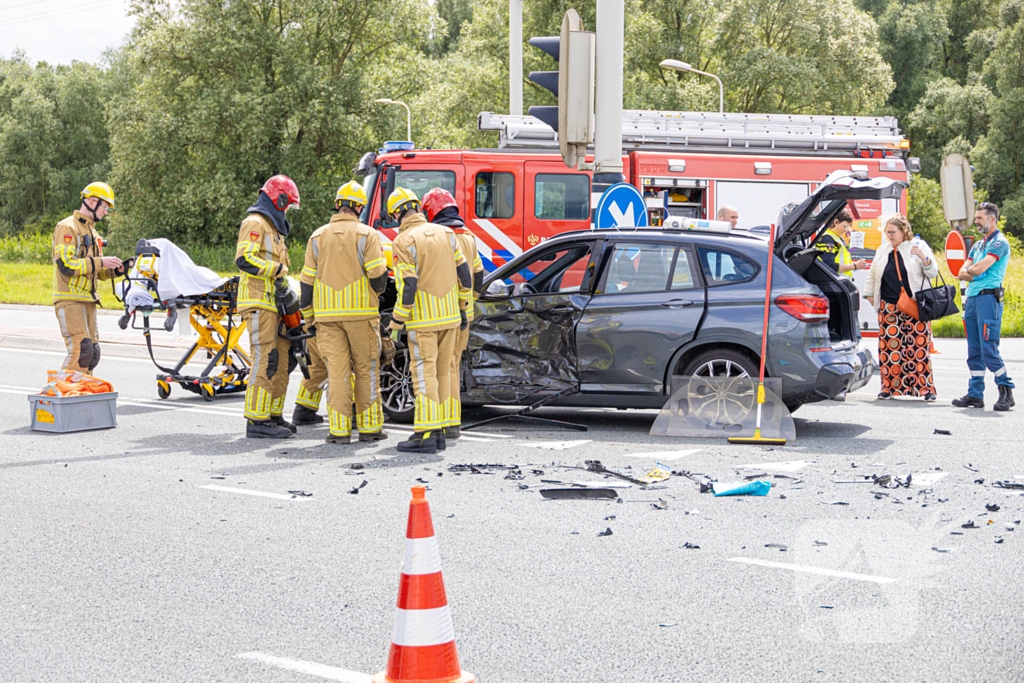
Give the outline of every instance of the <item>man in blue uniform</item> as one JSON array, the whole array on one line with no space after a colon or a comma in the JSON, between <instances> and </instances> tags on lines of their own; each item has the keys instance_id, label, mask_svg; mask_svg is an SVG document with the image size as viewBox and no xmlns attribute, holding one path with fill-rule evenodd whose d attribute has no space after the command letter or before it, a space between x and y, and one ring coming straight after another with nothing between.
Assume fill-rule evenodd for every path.
<instances>
[{"instance_id":1,"label":"man in blue uniform","mask_svg":"<svg viewBox=\"0 0 1024 683\"><path fill-rule=\"evenodd\" d=\"M997 228L999 211L996 205L986 202L979 205L975 215L975 223L983 238L974 245L957 277L968 282L964 319L968 346L968 365L971 375L968 394L952 402L955 407L983 407L984 380L986 368L994 373L999 395L992 409L999 411L1008 411L1015 405L1012 392L1014 385L1008 374L998 349L1003 308L1003 283L1010 259L1010 244Z\"/></svg>"}]
</instances>

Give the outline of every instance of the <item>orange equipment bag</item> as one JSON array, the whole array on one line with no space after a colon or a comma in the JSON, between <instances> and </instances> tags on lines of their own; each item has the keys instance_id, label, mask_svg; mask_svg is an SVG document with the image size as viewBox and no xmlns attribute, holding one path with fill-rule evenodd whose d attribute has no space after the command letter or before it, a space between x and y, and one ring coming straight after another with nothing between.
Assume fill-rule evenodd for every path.
<instances>
[{"instance_id":1,"label":"orange equipment bag","mask_svg":"<svg viewBox=\"0 0 1024 683\"><path fill-rule=\"evenodd\" d=\"M54 397L79 396L113 392L113 388L110 382L79 372L69 372L61 370L54 371L50 370L48 374L48 381L39 394Z\"/></svg>"}]
</instances>

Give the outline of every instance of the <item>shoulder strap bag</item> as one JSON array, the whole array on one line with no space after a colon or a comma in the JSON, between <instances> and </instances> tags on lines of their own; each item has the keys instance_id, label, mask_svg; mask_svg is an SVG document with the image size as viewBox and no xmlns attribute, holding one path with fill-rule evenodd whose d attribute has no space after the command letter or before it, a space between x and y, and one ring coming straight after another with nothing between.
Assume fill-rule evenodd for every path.
<instances>
[{"instance_id":1,"label":"shoulder strap bag","mask_svg":"<svg viewBox=\"0 0 1024 683\"><path fill-rule=\"evenodd\" d=\"M903 275L900 269L900 261L898 249L894 248L892 253L895 263L900 284L900 294L896 309L915 320L920 320L919 313L919 307L917 301L906 293L907 287L904 286L904 280Z\"/></svg>"},{"instance_id":2,"label":"shoulder strap bag","mask_svg":"<svg viewBox=\"0 0 1024 683\"><path fill-rule=\"evenodd\" d=\"M956 294L956 288L952 285L947 285L940 271L939 277L943 285L922 289L915 293L915 301L919 314L919 320L926 322L936 320L960 312L955 300Z\"/></svg>"}]
</instances>

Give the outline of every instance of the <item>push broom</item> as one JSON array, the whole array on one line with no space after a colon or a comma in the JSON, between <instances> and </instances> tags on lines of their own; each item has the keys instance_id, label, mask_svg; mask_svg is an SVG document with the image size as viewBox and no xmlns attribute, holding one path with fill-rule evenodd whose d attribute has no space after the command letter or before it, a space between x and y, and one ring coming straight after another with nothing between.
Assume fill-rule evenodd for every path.
<instances>
[{"instance_id":1,"label":"push broom","mask_svg":"<svg viewBox=\"0 0 1024 683\"><path fill-rule=\"evenodd\" d=\"M761 433L763 406L765 402L765 389L764 384L766 360L766 354L771 296L775 238L776 234L776 225L772 223L770 231L767 272L766 293L765 298L758 386L757 391L757 412L754 437L729 437L728 442L735 444L772 445L783 445L787 442L785 438L779 438L763 437Z\"/></svg>"}]
</instances>

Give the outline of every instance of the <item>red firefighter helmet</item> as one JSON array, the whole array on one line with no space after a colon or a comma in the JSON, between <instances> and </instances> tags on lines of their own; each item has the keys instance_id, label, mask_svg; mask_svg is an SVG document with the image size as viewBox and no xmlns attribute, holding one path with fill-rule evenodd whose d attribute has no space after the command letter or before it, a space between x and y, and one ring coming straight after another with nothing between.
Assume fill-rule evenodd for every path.
<instances>
[{"instance_id":1,"label":"red firefighter helmet","mask_svg":"<svg viewBox=\"0 0 1024 683\"><path fill-rule=\"evenodd\" d=\"M426 215L428 221L433 221L436 216L442 209L452 206L457 207L457 205L453 195L443 188L438 187L430 190L423 196L422 204L422 208Z\"/></svg>"},{"instance_id":2,"label":"red firefighter helmet","mask_svg":"<svg viewBox=\"0 0 1024 683\"><path fill-rule=\"evenodd\" d=\"M300 200L299 191L295 182L287 176L283 175L274 175L260 188L260 192L266 193L276 208L283 211L293 205L297 208L300 208Z\"/></svg>"}]
</instances>

